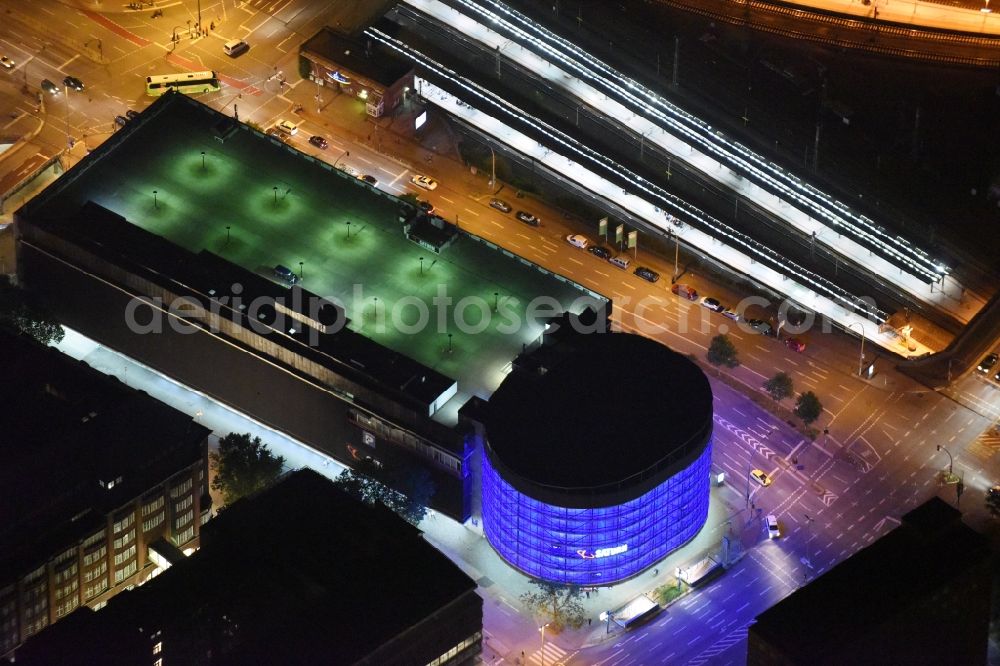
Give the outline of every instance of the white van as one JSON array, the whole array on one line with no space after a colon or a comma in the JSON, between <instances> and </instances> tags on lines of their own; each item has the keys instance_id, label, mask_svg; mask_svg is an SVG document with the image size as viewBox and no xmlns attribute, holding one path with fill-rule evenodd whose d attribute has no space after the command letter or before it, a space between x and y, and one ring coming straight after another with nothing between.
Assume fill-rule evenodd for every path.
<instances>
[{"instance_id":1,"label":"white van","mask_svg":"<svg viewBox=\"0 0 1000 666\"><path fill-rule=\"evenodd\" d=\"M623 255L619 255L609 259L610 263L622 269L627 269L630 264L630 260L627 256Z\"/></svg>"},{"instance_id":2,"label":"white van","mask_svg":"<svg viewBox=\"0 0 1000 666\"><path fill-rule=\"evenodd\" d=\"M249 44L243 40L232 40L225 43L223 48L226 55L235 58L249 50Z\"/></svg>"}]
</instances>

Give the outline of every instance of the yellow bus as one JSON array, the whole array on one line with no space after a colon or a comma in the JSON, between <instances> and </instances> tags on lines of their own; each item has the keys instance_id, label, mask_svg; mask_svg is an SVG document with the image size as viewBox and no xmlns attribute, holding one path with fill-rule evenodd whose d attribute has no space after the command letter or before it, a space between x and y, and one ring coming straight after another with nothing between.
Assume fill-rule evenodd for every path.
<instances>
[{"instance_id":1,"label":"yellow bus","mask_svg":"<svg viewBox=\"0 0 1000 666\"><path fill-rule=\"evenodd\" d=\"M146 91L149 96L159 96L172 89L187 94L195 94L220 91L220 83L216 73L212 71L203 71L174 74L149 76L146 79Z\"/></svg>"}]
</instances>

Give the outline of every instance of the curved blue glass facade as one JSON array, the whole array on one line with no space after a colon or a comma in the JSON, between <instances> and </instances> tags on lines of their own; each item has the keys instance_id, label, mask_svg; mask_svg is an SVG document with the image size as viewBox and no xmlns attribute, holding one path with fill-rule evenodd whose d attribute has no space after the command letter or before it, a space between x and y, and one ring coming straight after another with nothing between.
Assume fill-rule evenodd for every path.
<instances>
[{"instance_id":1,"label":"curved blue glass facade","mask_svg":"<svg viewBox=\"0 0 1000 666\"><path fill-rule=\"evenodd\" d=\"M492 546L506 561L527 574L547 581L583 585L608 584L628 578L657 562L696 535L708 517L711 447L710 441L702 453L688 466L636 499L608 507L577 509L547 504L525 495L506 482L490 463L488 454L483 456L482 507L484 531Z\"/></svg>"}]
</instances>

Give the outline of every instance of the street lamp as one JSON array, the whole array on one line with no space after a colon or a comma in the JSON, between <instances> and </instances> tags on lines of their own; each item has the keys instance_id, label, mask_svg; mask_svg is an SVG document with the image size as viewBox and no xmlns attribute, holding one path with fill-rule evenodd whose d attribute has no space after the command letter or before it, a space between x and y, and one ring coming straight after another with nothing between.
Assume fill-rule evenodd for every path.
<instances>
[{"instance_id":1,"label":"street lamp","mask_svg":"<svg viewBox=\"0 0 1000 666\"><path fill-rule=\"evenodd\" d=\"M206 155L205 151L201 151L202 169L203 170L204 170L206 166L205 161Z\"/></svg>"},{"instance_id":2,"label":"street lamp","mask_svg":"<svg viewBox=\"0 0 1000 666\"><path fill-rule=\"evenodd\" d=\"M304 263L303 261L299 261L300 270L300 274L299 277L301 281L304 277L303 267Z\"/></svg>"},{"instance_id":3,"label":"street lamp","mask_svg":"<svg viewBox=\"0 0 1000 666\"><path fill-rule=\"evenodd\" d=\"M274 203L276 206L277 200L277 195L278 187L276 186L273 187L274 199Z\"/></svg>"},{"instance_id":4,"label":"street lamp","mask_svg":"<svg viewBox=\"0 0 1000 666\"><path fill-rule=\"evenodd\" d=\"M152 192L154 200L154 208L158 208L158 203L157 196L158 192L154 189Z\"/></svg>"},{"instance_id":5,"label":"street lamp","mask_svg":"<svg viewBox=\"0 0 1000 666\"><path fill-rule=\"evenodd\" d=\"M937 445L937 451L944 451L948 455L949 459L949 477L953 476L953 458L951 453L944 447L940 445Z\"/></svg>"},{"instance_id":6,"label":"street lamp","mask_svg":"<svg viewBox=\"0 0 1000 666\"><path fill-rule=\"evenodd\" d=\"M423 266L424 258L422 257L419 258L420 266L420 274L422 277L423 273Z\"/></svg>"},{"instance_id":7,"label":"street lamp","mask_svg":"<svg viewBox=\"0 0 1000 666\"><path fill-rule=\"evenodd\" d=\"M230 241L230 231L231 227L230 225L226 225L227 236L227 240L226 243L228 244Z\"/></svg>"},{"instance_id":8,"label":"street lamp","mask_svg":"<svg viewBox=\"0 0 1000 666\"><path fill-rule=\"evenodd\" d=\"M491 194L495 188L496 178L495 157L495 153L492 145L488 144L491 152L491 178L490 182Z\"/></svg>"},{"instance_id":9,"label":"street lamp","mask_svg":"<svg viewBox=\"0 0 1000 666\"><path fill-rule=\"evenodd\" d=\"M347 237L349 240L350 236L350 228L351 222L349 221L346 222L347 228Z\"/></svg>"},{"instance_id":10,"label":"street lamp","mask_svg":"<svg viewBox=\"0 0 1000 666\"><path fill-rule=\"evenodd\" d=\"M550 623L547 623L538 628L541 633L541 665L545 666L545 651L544 653L545 645L545 631L546 627L548 627Z\"/></svg>"},{"instance_id":11,"label":"street lamp","mask_svg":"<svg viewBox=\"0 0 1000 666\"><path fill-rule=\"evenodd\" d=\"M861 333L861 344L860 349L859 364L858 375L861 376L863 372L864 356L864 352L865 334L862 322L852 322L847 326L850 328L855 325L858 325Z\"/></svg>"},{"instance_id":12,"label":"street lamp","mask_svg":"<svg viewBox=\"0 0 1000 666\"><path fill-rule=\"evenodd\" d=\"M349 150L345 150L343 154L340 155L334 163L332 167L337 168L339 161L345 157L349 157Z\"/></svg>"}]
</instances>

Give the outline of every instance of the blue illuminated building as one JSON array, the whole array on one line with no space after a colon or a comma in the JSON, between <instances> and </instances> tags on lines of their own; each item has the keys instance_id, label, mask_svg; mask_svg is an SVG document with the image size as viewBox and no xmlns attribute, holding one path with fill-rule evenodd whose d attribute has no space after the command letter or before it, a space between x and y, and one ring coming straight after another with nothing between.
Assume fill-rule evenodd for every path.
<instances>
[{"instance_id":1,"label":"blue illuminated building","mask_svg":"<svg viewBox=\"0 0 1000 666\"><path fill-rule=\"evenodd\" d=\"M712 425L712 393L706 377L692 361L651 340L628 333L580 335L557 352L548 351L511 373L490 399L482 469L482 511L485 534L492 546L509 563L529 575L543 580L584 585L608 584L626 579L659 561L695 536L704 524L708 513Z\"/></svg>"}]
</instances>

